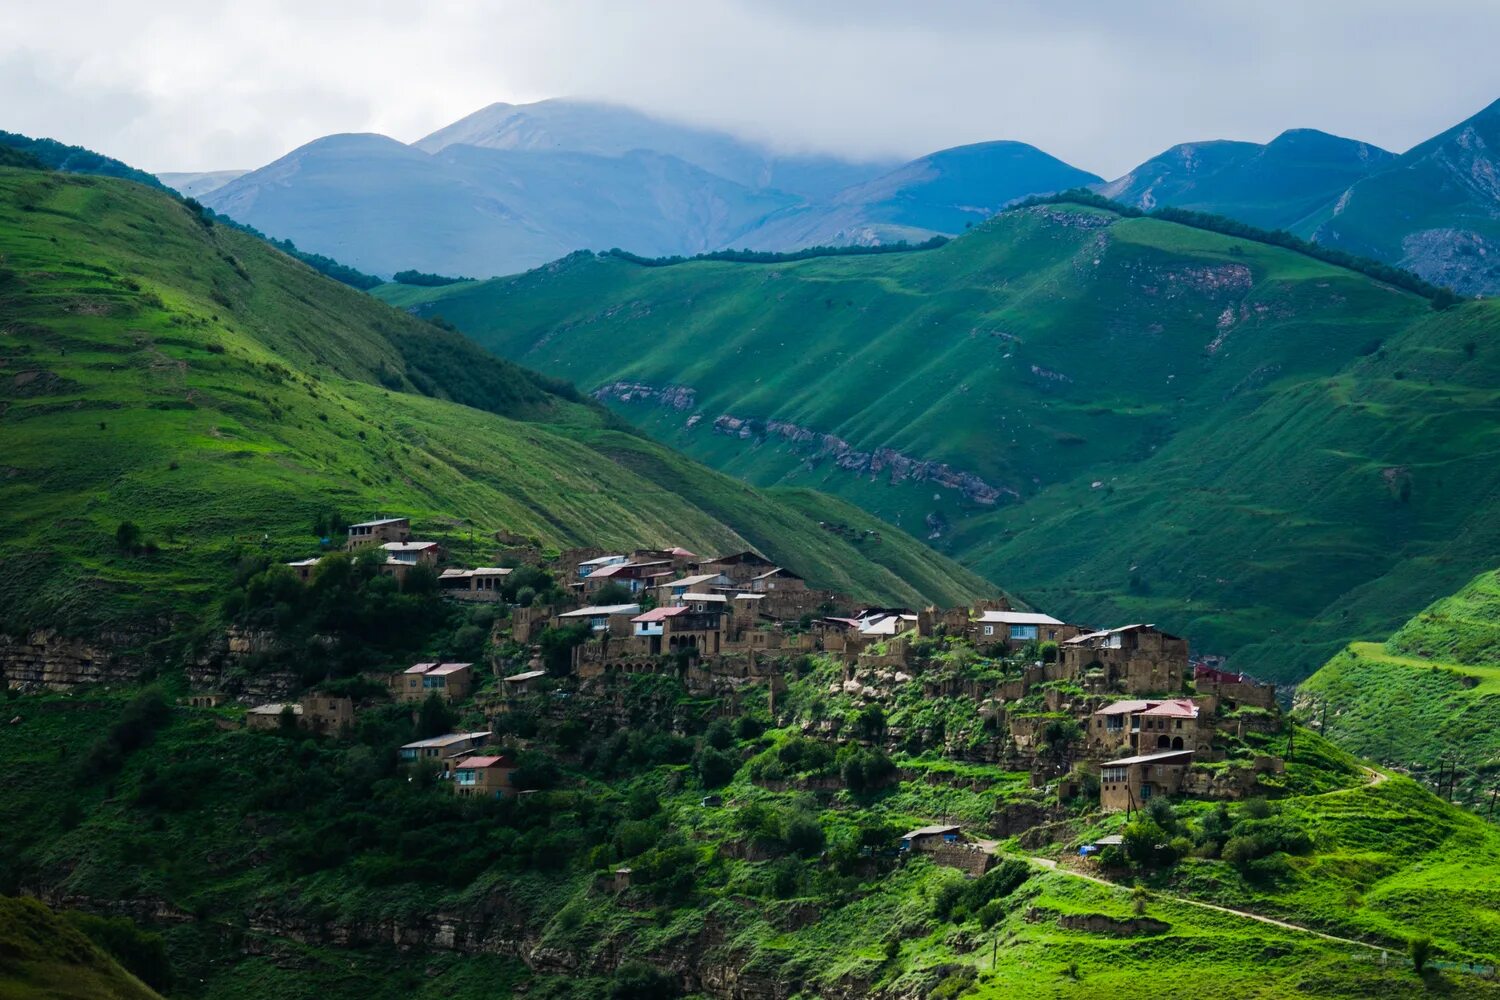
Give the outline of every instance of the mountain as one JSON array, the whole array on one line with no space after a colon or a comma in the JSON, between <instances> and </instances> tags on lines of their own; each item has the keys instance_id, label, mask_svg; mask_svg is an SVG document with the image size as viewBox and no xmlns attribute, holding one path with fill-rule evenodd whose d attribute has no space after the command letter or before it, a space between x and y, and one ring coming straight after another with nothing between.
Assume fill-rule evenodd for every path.
<instances>
[{"instance_id":1,"label":"mountain","mask_svg":"<svg viewBox=\"0 0 1500 1000\"><path fill-rule=\"evenodd\" d=\"M751 190L774 190L801 198L820 199L878 175L897 164L887 161L853 162L829 156L778 153L719 131L670 122L620 105L569 99L551 99L524 105L494 103L411 144L432 154L457 144L523 152L569 152L614 159L633 152L650 151L679 160Z\"/></svg>"},{"instance_id":2,"label":"mountain","mask_svg":"<svg viewBox=\"0 0 1500 1000\"><path fill-rule=\"evenodd\" d=\"M386 275L408 268L449 274L484 275L519 271L584 247L627 245L649 255L698 252L715 248L749 225L791 202L790 196L753 191L673 157L642 150L611 157L568 151L535 152L452 144L431 154L381 136L349 135L319 139L204 196L207 206L274 236L289 236L302 248L329 255L358 268Z\"/></svg>"},{"instance_id":3,"label":"mountain","mask_svg":"<svg viewBox=\"0 0 1500 1000\"><path fill-rule=\"evenodd\" d=\"M837 193L826 205L803 206L780 213L737 240L736 246L765 250L789 250L811 246L919 242L935 234L954 234L987 219L1009 203L1028 196L1090 185L1100 180L1096 175L1081 171L1025 143L1001 141L969 145L945 150L917 159L877 178Z\"/></svg>"},{"instance_id":4,"label":"mountain","mask_svg":"<svg viewBox=\"0 0 1500 1000\"><path fill-rule=\"evenodd\" d=\"M898 531L884 531L879 545L859 544L820 527L818 522L875 528L872 518L827 497L757 492L619 429L616 421L566 387L494 358L456 334L425 324L326 278L244 233L206 222L163 193L104 178L0 170L0 345L0 422L6 427L0 502L8 513L5 551L21 557L0 584L0 629L13 637L50 625L80 634L156 635L219 594L248 538L290 560L317 546L311 526L319 512L336 506L352 516L396 509L428 522L468 526L484 535L503 529L547 546L681 544L700 552L757 547L811 579L876 600L920 604L990 588ZM115 532L124 520L138 526L145 555L116 546Z\"/></svg>"},{"instance_id":5,"label":"mountain","mask_svg":"<svg viewBox=\"0 0 1500 1000\"><path fill-rule=\"evenodd\" d=\"M424 315L440 314L501 355L577 382L660 440L755 484L802 484L835 493L914 533L1052 613L1098 625L1154 620L1264 677L1307 676L1350 638L1382 638L1418 607L1450 591L1500 555L1495 505L1500 476L1484 458L1497 444L1500 307L1483 301L1436 312L1426 300L1352 271L1250 239L1075 204L1015 208L932 251L763 263L693 262L658 268L583 253L519 277L442 288L377 291Z\"/></svg>"},{"instance_id":6,"label":"mountain","mask_svg":"<svg viewBox=\"0 0 1500 1000\"><path fill-rule=\"evenodd\" d=\"M784 154L719 133L664 121L626 108L588 102L556 100L521 106L494 104L408 146L379 135L327 136L199 195L211 209L310 251L386 276L405 269L476 277L520 272L581 249L621 248L647 257L689 255L730 247L781 249L823 244L919 242L936 233L957 233L1018 198L1099 180L1023 143L995 142L949 149L903 165L887 162L856 163L825 156Z\"/></svg>"},{"instance_id":7,"label":"mountain","mask_svg":"<svg viewBox=\"0 0 1500 1000\"><path fill-rule=\"evenodd\" d=\"M249 171L233 169L201 172L160 173L155 176L161 183L187 197L200 198L204 195L219 188L243 175Z\"/></svg>"},{"instance_id":8,"label":"mountain","mask_svg":"<svg viewBox=\"0 0 1500 1000\"><path fill-rule=\"evenodd\" d=\"M1467 120L1404 153L1372 175L1353 184L1301 227L1318 242L1399 264L1434 282L1464 294L1492 293L1500 288L1500 104L1499 100Z\"/></svg>"},{"instance_id":9,"label":"mountain","mask_svg":"<svg viewBox=\"0 0 1500 1000\"><path fill-rule=\"evenodd\" d=\"M1177 145L1140 165L1127 175L1094 188L1107 197L1146 210L1165 205L1227 216L1269 229L1291 229L1338 198L1348 187L1391 163L1393 155L1375 146L1310 129L1287 130L1267 144L1221 140Z\"/></svg>"}]
</instances>

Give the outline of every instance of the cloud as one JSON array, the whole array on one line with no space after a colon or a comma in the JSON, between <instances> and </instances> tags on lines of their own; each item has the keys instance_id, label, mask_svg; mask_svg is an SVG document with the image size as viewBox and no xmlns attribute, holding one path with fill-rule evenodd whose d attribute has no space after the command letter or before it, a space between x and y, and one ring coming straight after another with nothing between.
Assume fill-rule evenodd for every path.
<instances>
[{"instance_id":1,"label":"cloud","mask_svg":"<svg viewBox=\"0 0 1500 1000\"><path fill-rule=\"evenodd\" d=\"M1500 7L1482 0L1431 0L1420 7L1392 0L1270 0L1253 6L1155 0L1140 3L932 0L919 5L895 0L659 0L647 5L585 0L473 4L456 0L311 4L281 0L232 5L166 0L155 2L53 0L47 4L12 4L0 17L0 127L87 145L152 170L257 166L308 140L337 131L379 131L409 141L487 103L572 95L616 100L670 117L722 127L778 145L855 156L913 156L941 147L992 138L1021 138L1087 169L1112 177L1175 142L1218 137L1265 140L1287 127L1317 127L1401 150L1500 97L1500 66L1488 50L1500 27Z\"/></svg>"}]
</instances>

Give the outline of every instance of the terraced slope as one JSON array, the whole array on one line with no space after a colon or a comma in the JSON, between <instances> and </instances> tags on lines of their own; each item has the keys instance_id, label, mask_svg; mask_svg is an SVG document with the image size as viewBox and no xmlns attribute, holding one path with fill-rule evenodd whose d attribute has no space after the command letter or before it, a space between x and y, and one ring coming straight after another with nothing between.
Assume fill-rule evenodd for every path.
<instances>
[{"instance_id":1,"label":"terraced slope","mask_svg":"<svg viewBox=\"0 0 1500 1000\"><path fill-rule=\"evenodd\" d=\"M794 496L788 505L617 429L609 415L563 386L490 356L459 336L413 319L323 277L246 234L205 224L168 196L123 181L0 169L0 506L7 514L3 553L11 565L0 586L0 627L13 633L50 624L81 634L119 627L153 633L215 599L240 554L259 550L291 558L317 544L312 528L317 513L336 506L349 517L392 510L411 515L429 532L458 541L503 529L552 545L682 544L704 553L754 544L812 579L887 601L955 600L989 586L896 531L863 543L818 525L859 524L865 516L833 500ZM132 554L116 545L116 529L127 520L141 529Z\"/></svg>"},{"instance_id":2,"label":"terraced slope","mask_svg":"<svg viewBox=\"0 0 1500 1000\"><path fill-rule=\"evenodd\" d=\"M1500 483L1491 461L1500 380L1499 311L1483 302L1434 313L1424 299L1287 250L1152 219L1126 219L1088 207L1047 205L1008 212L941 248L918 253L763 264L699 262L656 268L582 253L517 277L437 289L393 289L388 297L424 315L441 314L499 353L589 388L659 439L757 484L803 484L836 493L913 532L1051 610L1093 622L1150 619L1187 631L1203 648L1238 654L1246 667L1280 678L1306 676L1351 636L1383 637L1416 608L1457 587L1500 551L1490 517Z\"/></svg>"},{"instance_id":3,"label":"terraced slope","mask_svg":"<svg viewBox=\"0 0 1500 1000\"><path fill-rule=\"evenodd\" d=\"M1500 573L1484 572L1456 594L1437 601L1408 622L1383 643L1353 643L1300 685L1297 698L1308 717L1326 726L1327 735L1360 754L1409 770L1436 785L1446 756L1456 765L1455 799L1486 812L1495 776L1495 762L1500 756Z\"/></svg>"}]
</instances>

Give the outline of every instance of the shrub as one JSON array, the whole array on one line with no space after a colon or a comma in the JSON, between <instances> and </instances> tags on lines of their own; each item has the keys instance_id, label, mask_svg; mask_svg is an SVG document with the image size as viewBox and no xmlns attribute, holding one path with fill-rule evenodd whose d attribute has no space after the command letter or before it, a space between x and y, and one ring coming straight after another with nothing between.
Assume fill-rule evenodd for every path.
<instances>
[{"instance_id":1,"label":"shrub","mask_svg":"<svg viewBox=\"0 0 1500 1000\"><path fill-rule=\"evenodd\" d=\"M782 838L790 850L805 857L810 857L818 854L824 849L826 838L821 826L814 817L805 813L796 813L788 817L785 823Z\"/></svg>"},{"instance_id":2,"label":"shrub","mask_svg":"<svg viewBox=\"0 0 1500 1000\"><path fill-rule=\"evenodd\" d=\"M706 746L696 756L694 762L694 770L704 788L709 789L721 787L733 779L737 766L735 759L728 753Z\"/></svg>"},{"instance_id":3,"label":"shrub","mask_svg":"<svg viewBox=\"0 0 1500 1000\"><path fill-rule=\"evenodd\" d=\"M141 542L142 534L141 530L134 522L126 520L120 523L115 532L115 545L121 552L132 553L138 548Z\"/></svg>"},{"instance_id":4,"label":"shrub","mask_svg":"<svg viewBox=\"0 0 1500 1000\"><path fill-rule=\"evenodd\" d=\"M1417 935L1408 940L1408 951L1413 963L1415 970L1419 974L1423 972L1430 957L1431 949L1431 938L1425 935Z\"/></svg>"},{"instance_id":5,"label":"shrub","mask_svg":"<svg viewBox=\"0 0 1500 1000\"><path fill-rule=\"evenodd\" d=\"M617 969L611 981L609 996L610 1000L670 1000L682 994L676 979L642 962L632 961L624 964Z\"/></svg>"},{"instance_id":6,"label":"shrub","mask_svg":"<svg viewBox=\"0 0 1500 1000\"><path fill-rule=\"evenodd\" d=\"M142 931L125 917L102 917L75 911L65 911L62 915L64 920L86 936L145 984L156 990L164 990L172 985L173 976L164 938L159 934Z\"/></svg>"}]
</instances>

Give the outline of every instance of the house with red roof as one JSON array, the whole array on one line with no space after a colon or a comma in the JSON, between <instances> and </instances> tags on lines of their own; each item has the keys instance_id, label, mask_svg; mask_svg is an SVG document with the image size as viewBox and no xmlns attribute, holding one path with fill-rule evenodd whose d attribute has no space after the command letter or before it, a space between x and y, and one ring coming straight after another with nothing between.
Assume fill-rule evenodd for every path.
<instances>
[{"instance_id":1,"label":"house with red roof","mask_svg":"<svg viewBox=\"0 0 1500 1000\"><path fill-rule=\"evenodd\" d=\"M517 768L511 758L503 755L464 756L453 764L452 788L456 796L498 798L513 795L517 792L512 783L512 775Z\"/></svg>"},{"instance_id":2,"label":"house with red roof","mask_svg":"<svg viewBox=\"0 0 1500 1000\"><path fill-rule=\"evenodd\" d=\"M1189 698L1169 699L1137 699L1117 701L1094 712L1090 720L1088 736L1090 742L1109 750L1128 749L1142 753L1169 750L1198 750L1198 722L1201 708Z\"/></svg>"}]
</instances>

